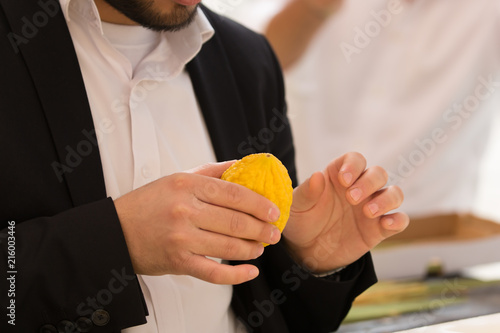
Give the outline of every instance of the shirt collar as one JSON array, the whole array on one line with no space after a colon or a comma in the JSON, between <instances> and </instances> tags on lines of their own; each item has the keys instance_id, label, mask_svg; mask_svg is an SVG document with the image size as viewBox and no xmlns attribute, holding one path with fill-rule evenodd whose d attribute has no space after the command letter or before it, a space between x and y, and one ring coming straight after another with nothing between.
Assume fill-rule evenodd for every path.
<instances>
[{"instance_id":1,"label":"shirt collar","mask_svg":"<svg viewBox=\"0 0 500 333\"><path fill-rule=\"evenodd\" d=\"M64 15L67 22L71 22L70 6L89 21L90 25L99 30L100 33L103 34L102 26L100 16L94 0L80 0L76 1L68 0L59 0ZM201 35L202 43L204 43L209 40L214 34L214 30L202 10L198 7L197 14L194 20L191 24L192 33Z\"/></svg>"}]
</instances>

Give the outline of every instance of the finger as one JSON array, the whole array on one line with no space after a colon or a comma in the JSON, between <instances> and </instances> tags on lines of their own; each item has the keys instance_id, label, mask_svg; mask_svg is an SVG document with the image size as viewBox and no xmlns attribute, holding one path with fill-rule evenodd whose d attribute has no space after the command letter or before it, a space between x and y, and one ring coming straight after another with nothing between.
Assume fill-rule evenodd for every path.
<instances>
[{"instance_id":1,"label":"finger","mask_svg":"<svg viewBox=\"0 0 500 333\"><path fill-rule=\"evenodd\" d=\"M372 218L380 216L390 211L399 207L402 203L404 198L401 189L397 186L391 186L378 192L364 204L363 209L364 214L368 217Z\"/></svg>"},{"instance_id":2,"label":"finger","mask_svg":"<svg viewBox=\"0 0 500 333\"><path fill-rule=\"evenodd\" d=\"M275 204L263 196L241 185L218 179L206 177L202 177L198 186L194 187L194 193L197 199L204 202L223 207L235 210L249 214L263 221L269 222L273 222L278 219L280 214L279 209Z\"/></svg>"},{"instance_id":3,"label":"finger","mask_svg":"<svg viewBox=\"0 0 500 333\"><path fill-rule=\"evenodd\" d=\"M210 177L216 178L220 178L226 169L227 169L233 164L237 161L236 160L233 160L224 162L216 163L208 163L189 170L185 172L192 173L193 173Z\"/></svg>"},{"instance_id":4,"label":"finger","mask_svg":"<svg viewBox=\"0 0 500 333\"><path fill-rule=\"evenodd\" d=\"M303 212L311 209L316 204L324 190L325 186L325 181L324 176L321 172L317 172L300 185L294 189L292 205L291 210L295 212Z\"/></svg>"},{"instance_id":5,"label":"finger","mask_svg":"<svg viewBox=\"0 0 500 333\"><path fill-rule=\"evenodd\" d=\"M382 233L385 238L387 238L403 231L409 226L410 220L407 214L400 212L395 213L382 216L380 222L383 231Z\"/></svg>"},{"instance_id":6,"label":"finger","mask_svg":"<svg viewBox=\"0 0 500 333\"><path fill-rule=\"evenodd\" d=\"M329 174L333 177L337 177L339 182L344 186L347 187L354 183L363 172L366 167L366 160L362 154L355 152L351 152L344 155L338 159L333 163L334 168L333 170L329 168Z\"/></svg>"},{"instance_id":7,"label":"finger","mask_svg":"<svg viewBox=\"0 0 500 333\"><path fill-rule=\"evenodd\" d=\"M374 166L369 168L364 172L362 174L346 192L346 198L351 204L355 205L361 202L379 190L386 185L388 178L387 172L382 168L378 166Z\"/></svg>"},{"instance_id":8,"label":"finger","mask_svg":"<svg viewBox=\"0 0 500 333\"><path fill-rule=\"evenodd\" d=\"M281 234L279 229L270 223L262 221L248 214L218 206L203 203L200 209L205 214L199 214L193 217L194 224L201 229L225 235L272 244L276 243L280 240Z\"/></svg>"},{"instance_id":9,"label":"finger","mask_svg":"<svg viewBox=\"0 0 500 333\"><path fill-rule=\"evenodd\" d=\"M189 248L191 252L200 255L223 259L226 260L249 260L258 258L264 251L264 245L260 242L237 238L215 233L202 230L198 230L198 232L193 236L195 241L190 244Z\"/></svg>"},{"instance_id":10,"label":"finger","mask_svg":"<svg viewBox=\"0 0 500 333\"><path fill-rule=\"evenodd\" d=\"M253 279L258 276L259 272L258 268L252 265L246 264L233 266L219 263L213 260L197 255L191 255L186 263L187 269L187 274L210 283L234 285L246 282Z\"/></svg>"}]
</instances>

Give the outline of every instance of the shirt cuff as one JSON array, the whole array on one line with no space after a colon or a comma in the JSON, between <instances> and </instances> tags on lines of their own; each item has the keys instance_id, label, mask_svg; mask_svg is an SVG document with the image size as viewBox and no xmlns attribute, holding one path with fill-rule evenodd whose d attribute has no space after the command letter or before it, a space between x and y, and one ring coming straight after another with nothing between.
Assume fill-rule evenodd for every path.
<instances>
[{"instance_id":1,"label":"shirt cuff","mask_svg":"<svg viewBox=\"0 0 500 333\"><path fill-rule=\"evenodd\" d=\"M346 268L346 266L342 266L342 267L337 268L330 271L324 273L316 274L311 272L310 274L318 278L331 277L329 276L334 275L340 272L344 269Z\"/></svg>"}]
</instances>

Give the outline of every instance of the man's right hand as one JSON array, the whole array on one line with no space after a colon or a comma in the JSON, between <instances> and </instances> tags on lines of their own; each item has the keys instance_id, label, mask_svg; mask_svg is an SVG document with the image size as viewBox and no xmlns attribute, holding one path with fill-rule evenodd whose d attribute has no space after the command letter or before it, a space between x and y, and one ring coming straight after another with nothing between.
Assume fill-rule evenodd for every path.
<instances>
[{"instance_id":1,"label":"man's right hand","mask_svg":"<svg viewBox=\"0 0 500 333\"><path fill-rule=\"evenodd\" d=\"M153 275L176 274L189 275L215 284L239 284L255 278L258 274L258 269L254 265L245 264L234 266L219 263L206 257L212 257L227 260L247 260L259 257L264 251L262 243L276 244L281 236L280 231L270 223L277 220L279 216L279 209L273 203L264 197L240 185L224 181L219 179L222 173L235 161L205 165L187 172L169 175L135 190L115 200L115 205L136 274Z\"/></svg>"}]
</instances>

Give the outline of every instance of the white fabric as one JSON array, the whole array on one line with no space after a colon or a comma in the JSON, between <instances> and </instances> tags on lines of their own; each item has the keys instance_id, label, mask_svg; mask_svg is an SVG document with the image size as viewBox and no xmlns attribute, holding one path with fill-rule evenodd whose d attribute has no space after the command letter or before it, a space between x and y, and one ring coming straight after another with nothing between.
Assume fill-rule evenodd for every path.
<instances>
[{"instance_id":1,"label":"white fabric","mask_svg":"<svg viewBox=\"0 0 500 333\"><path fill-rule=\"evenodd\" d=\"M138 26L101 25L97 8L92 0L60 0L74 43L84 80L96 129L103 168L107 194L115 199L128 192L164 176L216 160L206 128L199 109L189 76L184 69L185 64L197 54L204 42L211 38L214 31L200 9L195 21L187 28L175 33L157 33ZM166 275L158 277L138 276L149 309L148 324L123 330L128 333L155 333L234 332L236 323L230 308L232 287L207 283L191 277Z\"/></svg>"},{"instance_id":2,"label":"white fabric","mask_svg":"<svg viewBox=\"0 0 500 333\"><path fill-rule=\"evenodd\" d=\"M414 216L442 213L470 211L473 205L479 169L479 163L488 140L492 115L499 110L500 12L500 0L374 0L368 1L346 0L340 12L330 18L315 37L302 60L285 73L287 98L290 118L295 140L299 181L304 181L312 172L323 169L331 159L350 151L359 151L367 157L369 165L381 165L389 171L391 183L400 185L405 193L405 201L401 209ZM224 7L225 14L255 29L262 31L267 21L287 1L279 0L239 0L233 7ZM251 17L257 13L256 8L261 8L257 18Z\"/></svg>"}]
</instances>

